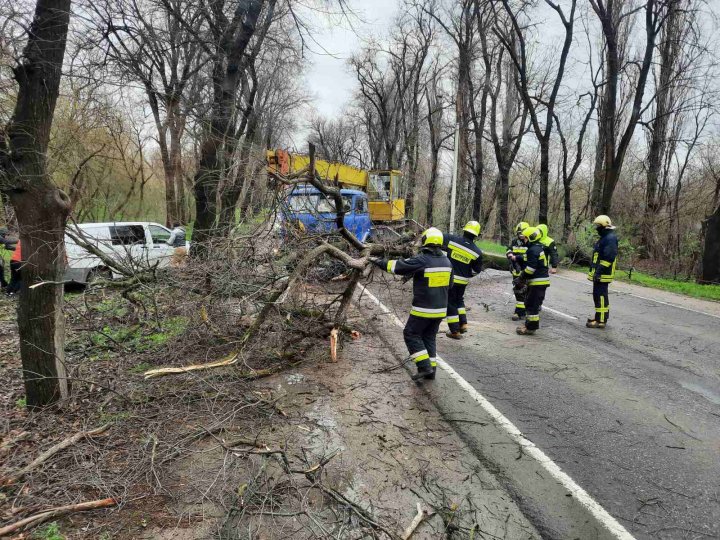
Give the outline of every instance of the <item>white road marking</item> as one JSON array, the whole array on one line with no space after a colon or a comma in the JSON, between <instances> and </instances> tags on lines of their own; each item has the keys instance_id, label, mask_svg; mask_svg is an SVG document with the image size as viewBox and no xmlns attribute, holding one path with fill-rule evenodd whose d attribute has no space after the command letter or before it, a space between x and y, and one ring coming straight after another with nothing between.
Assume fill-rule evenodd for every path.
<instances>
[{"instance_id":1,"label":"white road marking","mask_svg":"<svg viewBox=\"0 0 720 540\"><path fill-rule=\"evenodd\" d=\"M437 360L438 366L444 371L479 404L486 413L492 417L496 424L506 431L512 440L523 448L524 452L532 457L559 483L583 506L616 538L623 540L634 540L633 536L612 516L569 476L541 450L521 433L519 429L485 398L469 383L442 359L438 355ZM366 288L361 284L357 284L362 292L383 310L383 314L389 314L399 328L405 327L401 320Z\"/></svg>"},{"instance_id":2,"label":"white road marking","mask_svg":"<svg viewBox=\"0 0 720 540\"><path fill-rule=\"evenodd\" d=\"M615 291L616 294L622 294L657 303L663 305L684 310L698 314L718 319L720 319L720 316L704 312L690 308L671 303L658 300L646 297L625 291ZM563 276L555 275L554 277L574 282L579 284L583 284L585 282L573 279Z\"/></svg>"},{"instance_id":3,"label":"white road marking","mask_svg":"<svg viewBox=\"0 0 720 540\"><path fill-rule=\"evenodd\" d=\"M542 309L543 311L546 310L561 316L571 319L575 320L579 320L578 317L573 316L559 311L549 307L543 304ZM502 293L509 296L514 296L511 294L506 292Z\"/></svg>"}]
</instances>

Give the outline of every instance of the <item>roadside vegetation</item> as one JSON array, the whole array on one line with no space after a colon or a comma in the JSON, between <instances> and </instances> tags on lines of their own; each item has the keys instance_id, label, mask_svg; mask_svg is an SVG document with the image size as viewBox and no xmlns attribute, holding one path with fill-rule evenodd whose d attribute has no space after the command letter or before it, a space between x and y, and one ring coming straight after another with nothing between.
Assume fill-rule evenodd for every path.
<instances>
[{"instance_id":1,"label":"roadside vegetation","mask_svg":"<svg viewBox=\"0 0 720 540\"><path fill-rule=\"evenodd\" d=\"M687 277L683 279L651 274L637 269L627 269L620 258L618 270L616 272L616 279L629 283L655 289L663 290L702 299L720 301L720 285L702 285ZM490 240L481 240L475 243L484 251L492 254L505 256L506 247ZM590 268L586 265L574 263L566 255L567 249L560 245L559 250L563 256L561 262L563 266L586 274Z\"/></svg>"}]
</instances>

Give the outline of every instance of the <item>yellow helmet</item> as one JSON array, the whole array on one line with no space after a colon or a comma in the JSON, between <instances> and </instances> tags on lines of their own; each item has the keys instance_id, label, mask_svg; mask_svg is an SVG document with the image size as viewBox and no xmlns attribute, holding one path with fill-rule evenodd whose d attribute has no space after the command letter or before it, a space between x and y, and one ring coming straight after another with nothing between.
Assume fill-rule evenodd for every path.
<instances>
[{"instance_id":1,"label":"yellow helmet","mask_svg":"<svg viewBox=\"0 0 720 540\"><path fill-rule=\"evenodd\" d=\"M539 224L538 226L537 224L537 229L540 230L541 234L541 237L545 237L548 236L548 226L545 224Z\"/></svg>"},{"instance_id":2,"label":"yellow helmet","mask_svg":"<svg viewBox=\"0 0 720 540\"><path fill-rule=\"evenodd\" d=\"M613 228L611 220L607 215L599 215L594 219L593 224L601 226L607 228Z\"/></svg>"},{"instance_id":3,"label":"yellow helmet","mask_svg":"<svg viewBox=\"0 0 720 540\"><path fill-rule=\"evenodd\" d=\"M481 225L476 221L471 221L467 222L463 229L463 231L469 232L469 233L474 235L475 236L479 236L481 231Z\"/></svg>"},{"instance_id":4,"label":"yellow helmet","mask_svg":"<svg viewBox=\"0 0 720 540\"><path fill-rule=\"evenodd\" d=\"M520 234L526 229L531 226L530 225L530 224L526 222L523 221L518 223L515 227L515 232L516 234Z\"/></svg>"},{"instance_id":5,"label":"yellow helmet","mask_svg":"<svg viewBox=\"0 0 720 540\"><path fill-rule=\"evenodd\" d=\"M443 233L438 229L434 227L431 227L422 233L422 245L424 246L433 245L438 246L442 246L444 238L443 237Z\"/></svg>"},{"instance_id":6,"label":"yellow helmet","mask_svg":"<svg viewBox=\"0 0 720 540\"><path fill-rule=\"evenodd\" d=\"M528 239L529 242L535 242L539 240L542 236L541 231L536 227L526 227L521 234Z\"/></svg>"}]
</instances>

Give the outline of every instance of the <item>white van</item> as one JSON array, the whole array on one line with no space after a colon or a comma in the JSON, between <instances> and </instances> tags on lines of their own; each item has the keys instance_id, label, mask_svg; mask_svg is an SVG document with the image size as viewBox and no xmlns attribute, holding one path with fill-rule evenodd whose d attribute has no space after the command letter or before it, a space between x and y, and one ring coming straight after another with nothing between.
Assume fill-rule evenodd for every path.
<instances>
[{"instance_id":1,"label":"white van","mask_svg":"<svg viewBox=\"0 0 720 540\"><path fill-rule=\"evenodd\" d=\"M169 265L175 248L167 243L171 235L171 230L157 223L147 222L111 222L107 223L84 223L68 227L71 232L127 267L142 270L157 264L159 268ZM81 247L66 233L65 240L67 267L64 280L85 284L96 276L113 277L113 273L100 258Z\"/></svg>"}]
</instances>

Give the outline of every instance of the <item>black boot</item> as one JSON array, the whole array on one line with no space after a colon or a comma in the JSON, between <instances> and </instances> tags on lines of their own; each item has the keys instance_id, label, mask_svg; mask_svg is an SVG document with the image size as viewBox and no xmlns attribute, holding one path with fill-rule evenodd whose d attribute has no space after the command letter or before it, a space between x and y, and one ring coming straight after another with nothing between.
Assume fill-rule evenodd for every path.
<instances>
[{"instance_id":1,"label":"black boot","mask_svg":"<svg viewBox=\"0 0 720 540\"><path fill-rule=\"evenodd\" d=\"M430 366L421 366L423 367L418 366L418 372L414 375L411 376L412 380L417 382L423 380L427 379L431 380L435 378L435 369Z\"/></svg>"}]
</instances>

